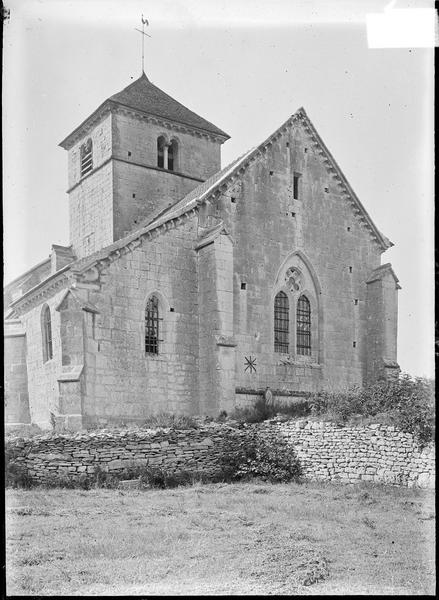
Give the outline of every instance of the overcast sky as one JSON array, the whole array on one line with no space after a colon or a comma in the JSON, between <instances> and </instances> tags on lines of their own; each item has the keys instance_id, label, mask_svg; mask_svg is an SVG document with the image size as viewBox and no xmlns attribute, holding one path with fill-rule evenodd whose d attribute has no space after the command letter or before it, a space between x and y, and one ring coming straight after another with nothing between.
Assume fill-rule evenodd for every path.
<instances>
[{"instance_id":1,"label":"overcast sky","mask_svg":"<svg viewBox=\"0 0 439 600\"><path fill-rule=\"evenodd\" d=\"M398 359L403 370L416 375L433 375L433 50L426 48L368 48L366 15L381 12L390 3L377 0L270 0L171 0L99 0L9 0L10 20L6 23L4 37L3 125L4 139L4 239L6 283L48 256L52 243L68 245L67 153L57 144L109 96L119 91L141 75L141 35L136 32L142 11L149 20L145 70L151 82L231 135L222 150L222 166L264 139L302 105L377 226L396 246L382 255L382 263L391 262L400 280ZM398 2L396 7L432 7L431 1Z\"/></svg>"}]
</instances>

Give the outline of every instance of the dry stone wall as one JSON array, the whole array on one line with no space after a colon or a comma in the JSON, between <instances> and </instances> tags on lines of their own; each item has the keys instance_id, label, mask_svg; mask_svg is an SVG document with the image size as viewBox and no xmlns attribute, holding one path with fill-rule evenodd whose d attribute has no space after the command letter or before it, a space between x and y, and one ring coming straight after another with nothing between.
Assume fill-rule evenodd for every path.
<instances>
[{"instance_id":1,"label":"dry stone wall","mask_svg":"<svg viewBox=\"0 0 439 600\"><path fill-rule=\"evenodd\" d=\"M316 480L351 482L368 481L379 483L385 483L434 488L435 458L433 445L421 449L411 434L400 431L392 426L373 424L366 426L341 427L329 422L300 421L277 422L273 421L260 424L259 427L264 436L274 439L278 436L286 436L295 447L306 478Z\"/></svg>"},{"instance_id":2,"label":"dry stone wall","mask_svg":"<svg viewBox=\"0 0 439 600\"><path fill-rule=\"evenodd\" d=\"M187 430L162 429L154 430L101 430L87 433L46 435L31 439L13 438L7 441L7 451L11 461L20 469L26 470L33 479L41 483L48 482L56 476L66 476L75 480L84 474L93 474L97 466L110 473L121 473L124 469L148 465L176 471L182 470L201 471L209 475L220 472L219 460L226 448L230 449L229 432L234 431L245 437L247 431L257 430L263 438L273 440L286 438L295 446L306 479L355 483L362 481L427 488L434 488L434 449L432 445L421 450L411 434L401 432L390 426L378 425L343 427L331 423L300 420L284 422L273 420L236 429L226 424L204 424L199 429Z\"/></svg>"}]
</instances>

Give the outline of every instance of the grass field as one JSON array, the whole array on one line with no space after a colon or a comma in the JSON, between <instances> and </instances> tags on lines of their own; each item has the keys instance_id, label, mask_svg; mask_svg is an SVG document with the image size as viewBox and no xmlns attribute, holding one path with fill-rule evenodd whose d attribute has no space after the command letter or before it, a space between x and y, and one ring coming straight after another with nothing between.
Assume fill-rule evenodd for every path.
<instances>
[{"instance_id":1,"label":"grass field","mask_svg":"<svg viewBox=\"0 0 439 600\"><path fill-rule=\"evenodd\" d=\"M311 483L274 485L262 483L242 484L209 484L169 490L114 490L96 489L88 491L58 489L6 490L7 595L61 595L228 594L434 594L434 497L432 492L380 486L348 486Z\"/></svg>"}]
</instances>

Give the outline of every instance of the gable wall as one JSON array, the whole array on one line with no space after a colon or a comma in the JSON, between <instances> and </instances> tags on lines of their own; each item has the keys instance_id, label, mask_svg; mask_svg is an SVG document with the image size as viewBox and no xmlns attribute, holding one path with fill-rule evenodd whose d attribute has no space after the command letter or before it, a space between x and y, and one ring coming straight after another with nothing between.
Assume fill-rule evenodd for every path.
<instances>
[{"instance_id":1,"label":"gable wall","mask_svg":"<svg viewBox=\"0 0 439 600\"><path fill-rule=\"evenodd\" d=\"M238 343L236 354L236 385L247 389L270 388L306 391L326 387L341 387L362 381L365 367L365 281L371 270L380 265L380 253L365 227L360 226L350 205L342 199L335 185L312 146L312 141L302 129L296 126L294 130L285 134L260 158L248 168L242 177L241 194L233 204L227 195L221 198L219 209L233 236L235 261L234 306L235 337ZM290 347L290 356L299 364L284 366L279 364L280 355L273 350L273 301L277 271L286 258L295 250L302 250L314 268L322 291L317 300L321 304L322 318L319 323L322 342L318 360L294 356L296 350ZM301 173L301 200L293 200L293 171ZM245 357L257 358L257 373L245 372ZM247 290L240 290L241 281L247 282ZM355 307L354 298L360 301ZM329 194L323 190L329 186Z\"/></svg>"},{"instance_id":2,"label":"gable wall","mask_svg":"<svg viewBox=\"0 0 439 600\"><path fill-rule=\"evenodd\" d=\"M196 231L196 221L192 220L153 239L144 241L141 246L110 264L101 276L102 287L100 291L90 291L89 299L100 312L96 316L95 324L94 387L89 380L86 387L94 390L92 395L85 397L85 423L102 422L140 421L149 414L165 411L173 413L197 413L198 381L198 309L196 256L193 248ZM164 339L158 356L144 355L144 313L147 297L156 290L160 296L164 330Z\"/></svg>"}]
</instances>

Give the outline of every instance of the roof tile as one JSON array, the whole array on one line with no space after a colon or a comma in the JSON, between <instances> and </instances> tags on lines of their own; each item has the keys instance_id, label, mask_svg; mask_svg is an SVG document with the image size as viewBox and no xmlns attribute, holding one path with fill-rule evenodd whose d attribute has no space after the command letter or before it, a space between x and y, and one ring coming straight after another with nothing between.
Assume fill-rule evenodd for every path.
<instances>
[{"instance_id":1,"label":"roof tile","mask_svg":"<svg viewBox=\"0 0 439 600\"><path fill-rule=\"evenodd\" d=\"M141 77L129 85L120 92L110 97L109 100L125 106L139 110L159 117L171 119L173 121L184 124L218 135L229 138L228 134L184 106L153 84L143 72Z\"/></svg>"}]
</instances>

